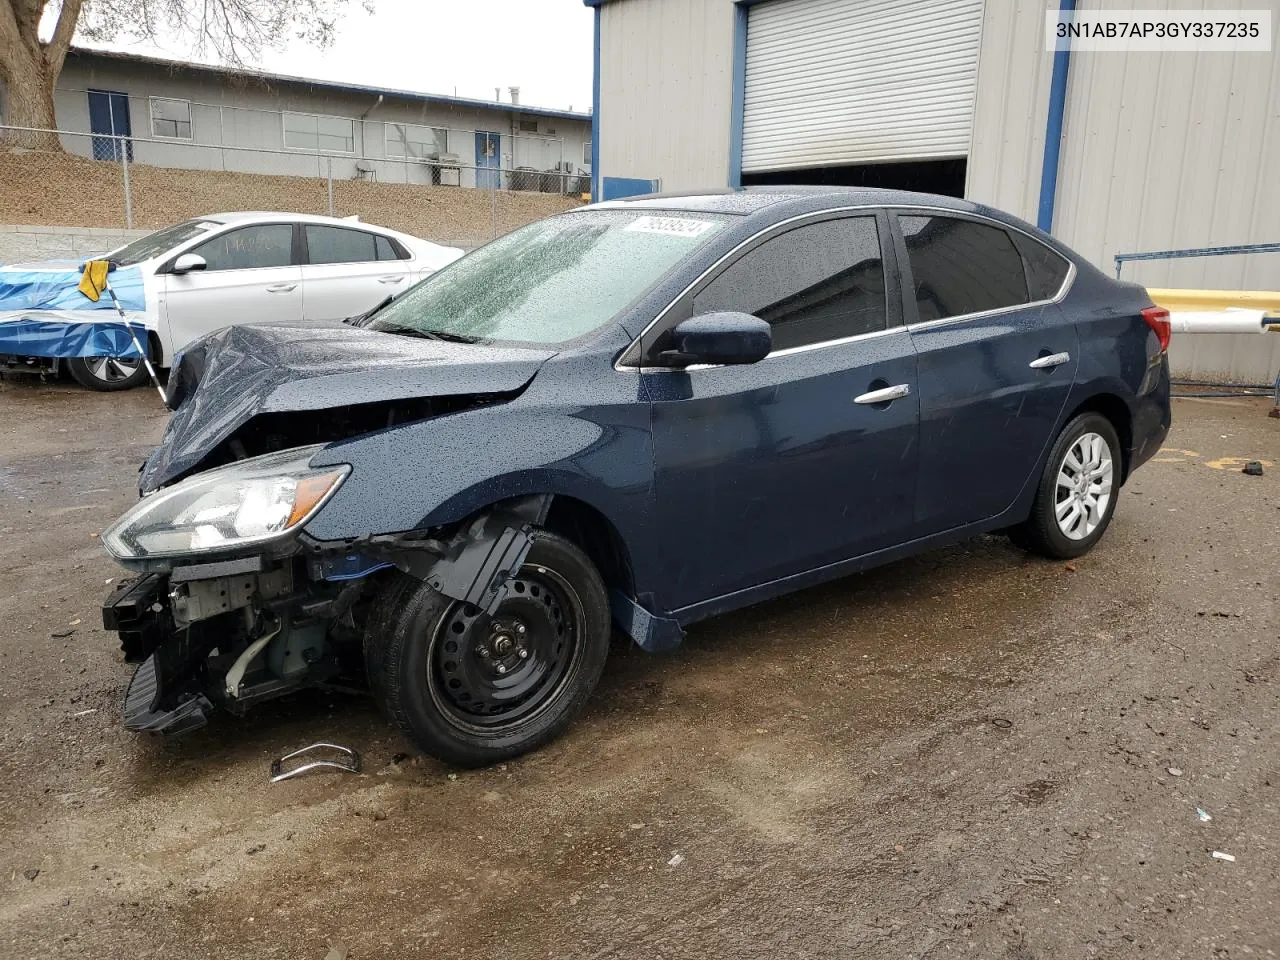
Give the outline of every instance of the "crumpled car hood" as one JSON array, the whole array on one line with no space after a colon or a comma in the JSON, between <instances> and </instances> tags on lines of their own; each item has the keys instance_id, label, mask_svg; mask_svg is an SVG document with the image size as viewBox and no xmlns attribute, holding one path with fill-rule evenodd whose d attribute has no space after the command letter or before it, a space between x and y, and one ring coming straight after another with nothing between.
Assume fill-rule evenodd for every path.
<instances>
[{"instance_id":1,"label":"crumpled car hood","mask_svg":"<svg viewBox=\"0 0 1280 960\"><path fill-rule=\"evenodd\" d=\"M171 372L166 400L173 413L161 442L141 470L140 491L149 492L188 472L243 424L260 414L330 409L353 404L518 391L528 383L554 351L464 344L413 338L354 327L338 322L240 325L224 328L186 347Z\"/></svg>"}]
</instances>

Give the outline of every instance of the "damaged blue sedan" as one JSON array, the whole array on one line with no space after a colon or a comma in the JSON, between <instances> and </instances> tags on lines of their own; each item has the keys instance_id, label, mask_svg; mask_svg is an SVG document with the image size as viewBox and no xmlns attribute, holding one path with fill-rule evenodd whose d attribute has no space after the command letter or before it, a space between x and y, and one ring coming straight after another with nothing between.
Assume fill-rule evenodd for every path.
<instances>
[{"instance_id":1,"label":"damaged blue sedan","mask_svg":"<svg viewBox=\"0 0 1280 960\"><path fill-rule=\"evenodd\" d=\"M1078 557L1106 532L1123 482L1158 449L1169 428L1168 317L1139 286L1112 280L1046 234L1008 215L958 199L875 190L773 188L766 192L642 198L594 205L531 224L462 258L370 315L343 325L238 324L194 343L177 360L167 390L172 415L162 442L141 470L141 501L102 535L108 550L135 575L107 598L103 618L137 668L124 703L127 727L176 733L202 725L219 708L239 715L258 702L362 672L385 714L421 749L458 766L486 765L530 750L560 733L591 694L605 663L613 627L650 652L674 647L691 622L992 530L1045 557Z\"/></svg>"}]
</instances>

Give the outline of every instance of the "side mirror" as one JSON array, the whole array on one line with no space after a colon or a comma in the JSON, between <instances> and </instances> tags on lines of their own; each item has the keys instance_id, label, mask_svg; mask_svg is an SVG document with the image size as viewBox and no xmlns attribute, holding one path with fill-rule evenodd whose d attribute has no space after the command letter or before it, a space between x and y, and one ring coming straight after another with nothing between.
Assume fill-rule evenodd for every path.
<instances>
[{"instance_id":1,"label":"side mirror","mask_svg":"<svg viewBox=\"0 0 1280 960\"><path fill-rule=\"evenodd\" d=\"M767 322L749 314L734 312L714 312L691 318L678 324L667 337L669 348L661 351L659 357L666 365L679 368L696 364L739 365L755 363L767 356L772 348L771 327Z\"/></svg>"},{"instance_id":2,"label":"side mirror","mask_svg":"<svg viewBox=\"0 0 1280 960\"><path fill-rule=\"evenodd\" d=\"M207 262L202 256L192 253L185 253L177 257L170 269L171 273L181 275L193 271L204 271L207 267Z\"/></svg>"}]
</instances>

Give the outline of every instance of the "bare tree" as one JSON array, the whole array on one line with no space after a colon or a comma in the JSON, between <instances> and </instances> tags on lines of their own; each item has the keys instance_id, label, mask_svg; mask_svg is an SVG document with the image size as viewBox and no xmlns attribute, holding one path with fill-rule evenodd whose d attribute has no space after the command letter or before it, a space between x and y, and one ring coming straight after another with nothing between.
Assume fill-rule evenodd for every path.
<instances>
[{"instance_id":1,"label":"bare tree","mask_svg":"<svg viewBox=\"0 0 1280 960\"><path fill-rule=\"evenodd\" d=\"M348 0L0 0L0 82L5 92L5 123L11 126L48 130L55 127L54 90L73 36L93 41L164 38L188 44L193 54L212 53L225 64L240 65L257 57L264 47L278 46L291 34L322 47L332 42L338 16ZM57 149L58 139L50 134L25 134L16 138L22 145ZM46 41L40 38L42 21L53 28ZM371 0L363 0L362 6L370 10Z\"/></svg>"}]
</instances>

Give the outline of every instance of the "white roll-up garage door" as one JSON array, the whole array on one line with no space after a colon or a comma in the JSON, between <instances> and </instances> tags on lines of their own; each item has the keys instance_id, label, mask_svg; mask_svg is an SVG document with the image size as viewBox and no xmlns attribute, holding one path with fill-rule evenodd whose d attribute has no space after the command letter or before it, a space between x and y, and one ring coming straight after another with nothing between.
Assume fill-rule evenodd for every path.
<instances>
[{"instance_id":1,"label":"white roll-up garage door","mask_svg":"<svg viewBox=\"0 0 1280 960\"><path fill-rule=\"evenodd\" d=\"M748 9L742 169L746 172L966 156L969 148L984 0L770 0Z\"/></svg>"}]
</instances>

